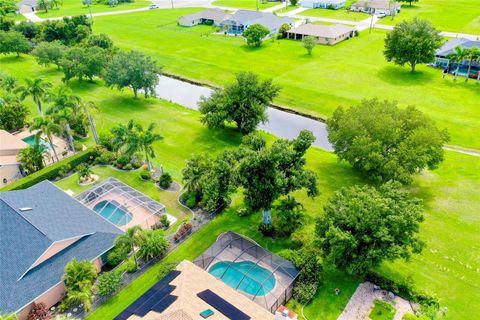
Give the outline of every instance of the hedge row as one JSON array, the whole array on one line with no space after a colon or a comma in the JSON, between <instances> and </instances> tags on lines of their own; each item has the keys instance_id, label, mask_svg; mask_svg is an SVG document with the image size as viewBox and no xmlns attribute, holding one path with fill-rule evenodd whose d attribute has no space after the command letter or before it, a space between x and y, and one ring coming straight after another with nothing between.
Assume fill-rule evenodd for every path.
<instances>
[{"instance_id":1,"label":"hedge row","mask_svg":"<svg viewBox=\"0 0 480 320\"><path fill-rule=\"evenodd\" d=\"M366 274L365 279L366 280L373 283L377 285L382 289L390 291L399 296L410 301L424 305L433 306L439 307L439 301L434 297L422 292L420 292L414 288L413 284L405 280L395 281L391 279L385 277L375 272L370 272Z\"/></svg>"},{"instance_id":2,"label":"hedge row","mask_svg":"<svg viewBox=\"0 0 480 320\"><path fill-rule=\"evenodd\" d=\"M45 180L53 180L59 176L59 172L64 165L69 165L73 168L82 163L87 162L91 160L95 157L95 153L94 149L90 148L72 156L62 160L50 166L44 168L13 183L1 189L0 191L7 191L14 190L25 189Z\"/></svg>"}]
</instances>

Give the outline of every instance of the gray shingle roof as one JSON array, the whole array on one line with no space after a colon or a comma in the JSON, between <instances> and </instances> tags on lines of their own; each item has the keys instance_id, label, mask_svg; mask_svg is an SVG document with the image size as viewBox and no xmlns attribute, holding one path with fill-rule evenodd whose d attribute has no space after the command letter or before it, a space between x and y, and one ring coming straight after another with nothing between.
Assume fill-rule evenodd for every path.
<instances>
[{"instance_id":1,"label":"gray shingle roof","mask_svg":"<svg viewBox=\"0 0 480 320\"><path fill-rule=\"evenodd\" d=\"M278 29L281 25L286 24L293 24L294 22L293 18L283 17L279 17L273 14L273 13L257 11L247 10L239 10L227 20L232 21L239 25L245 25L260 24L266 27L271 30Z\"/></svg>"},{"instance_id":2,"label":"gray shingle roof","mask_svg":"<svg viewBox=\"0 0 480 320\"><path fill-rule=\"evenodd\" d=\"M102 254L113 246L113 241L122 231L118 228L72 198L49 182L44 181L28 189L8 192L0 194L0 308L1 312L15 312L61 281L65 266L73 257L92 260ZM54 242L76 237L83 237L64 250L31 269L29 269ZM18 209L31 206L32 210L22 212Z\"/></svg>"},{"instance_id":3,"label":"gray shingle roof","mask_svg":"<svg viewBox=\"0 0 480 320\"><path fill-rule=\"evenodd\" d=\"M340 24L329 25L309 24L305 24L298 27L292 29L287 32L291 33L314 36L324 38L336 38L344 35L345 34L353 32L355 28L348 26Z\"/></svg>"},{"instance_id":4,"label":"gray shingle roof","mask_svg":"<svg viewBox=\"0 0 480 320\"><path fill-rule=\"evenodd\" d=\"M469 48L476 47L480 49L480 41L474 41L464 38L456 38L446 42L441 48L436 51L436 56L442 57L446 57L451 54L455 52L455 47L460 46L464 48Z\"/></svg>"},{"instance_id":5,"label":"gray shingle roof","mask_svg":"<svg viewBox=\"0 0 480 320\"><path fill-rule=\"evenodd\" d=\"M221 10L217 8L212 8L214 9L210 9L194 13L180 17L190 20L206 19L207 20L222 21L226 19L231 16L231 14L225 11Z\"/></svg>"}]
</instances>

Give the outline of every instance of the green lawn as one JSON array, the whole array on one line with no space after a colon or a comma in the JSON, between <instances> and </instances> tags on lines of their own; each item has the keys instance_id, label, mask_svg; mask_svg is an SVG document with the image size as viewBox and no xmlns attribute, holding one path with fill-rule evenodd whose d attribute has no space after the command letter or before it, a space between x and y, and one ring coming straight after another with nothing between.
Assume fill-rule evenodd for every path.
<instances>
[{"instance_id":1,"label":"green lawn","mask_svg":"<svg viewBox=\"0 0 480 320\"><path fill-rule=\"evenodd\" d=\"M415 105L435 120L440 127L449 129L453 144L480 149L478 101L480 97L480 87L471 81L467 84L463 81L453 82L451 77L442 80L441 70L420 65L415 75L410 73L408 67L403 68L387 62L383 56L384 31L362 32L360 36L333 46L317 46L309 57L301 43L293 40L267 41L259 48L248 47L243 38L218 35L204 36L214 30L207 26L184 28L177 26L178 16L195 11L195 9L159 10L97 18L94 27L95 31L109 34L117 45L124 49L140 49L158 60L167 72L213 84L222 85L232 80L235 73L242 71L253 71L265 77L270 77L283 88L275 102L303 112L323 117L329 117L338 105L349 106L367 98L395 99L403 106Z\"/></svg>"},{"instance_id":2,"label":"green lawn","mask_svg":"<svg viewBox=\"0 0 480 320\"><path fill-rule=\"evenodd\" d=\"M479 263L480 223L480 183L479 158L447 151L445 161L437 171L424 173L416 178L411 190L425 201L426 219L421 228L421 235L427 244L426 250L420 255L412 258L410 262L386 263L380 270L384 274L394 277L411 277L417 286L438 296L442 304L448 306L450 319L480 319L480 267ZM157 156L154 160L156 165L162 164L166 170L172 173L175 179L180 180L185 161L195 152L207 152L215 154L239 144L241 136L230 130L208 130L200 124L198 112L173 105L167 102L151 98L134 100L128 90L121 92L103 87L101 80L95 83L71 81L68 86L85 99L95 101L101 111L94 116L100 132L118 123L123 123L132 118L145 125L152 121L157 122L164 139L154 145ZM340 187L360 182L346 163L339 163L335 155L313 147L307 154L307 165L317 173L319 190L323 193L314 200L309 200L302 191L294 195L304 203L308 214L302 234L307 237L312 237L315 218L322 214L322 206L331 194ZM210 223L168 258L173 260L193 259L212 243L218 234L226 230L234 230L253 238L270 250L277 252L292 245L289 240L272 240L262 238L256 229L260 216L240 218L233 213L242 199L235 199L233 207ZM316 297L304 310L308 319L336 319L359 281L327 267L326 280ZM1 69L20 78L31 77L41 77L56 84L61 83L61 74L55 67L45 68L38 66L33 58L25 56L18 58L9 56L0 58ZM107 304L92 315L93 319L110 319L146 290L156 281L154 268L133 283ZM144 183L140 183L135 174L121 179L150 195L157 196L160 202L166 202L163 194ZM63 187L79 192L72 177ZM332 290L338 286L342 293L337 297ZM27 99L33 115L35 111L34 103ZM103 178L109 174L98 171ZM300 306L291 303L299 312ZM270 142L273 137L267 135Z\"/></svg>"},{"instance_id":3,"label":"green lawn","mask_svg":"<svg viewBox=\"0 0 480 320\"><path fill-rule=\"evenodd\" d=\"M374 307L371 312L369 316L370 320L393 320L396 311L395 310L391 305L384 301L376 300L374 302Z\"/></svg>"},{"instance_id":4,"label":"green lawn","mask_svg":"<svg viewBox=\"0 0 480 320\"><path fill-rule=\"evenodd\" d=\"M257 1L255 0L216 0L212 2L213 5L232 8L247 9L255 10L257 5ZM271 1L266 1L258 0L258 9L261 10L265 9L281 4L281 2Z\"/></svg>"},{"instance_id":5,"label":"green lawn","mask_svg":"<svg viewBox=\"0 0 480 320\"><path fill-rule=\"evenodd\" d=\"M410 6L407 4L402 4L401 11L393 21L387 17L377 23L392 25L405 19L411 19L414 17L430 20L439 30L446 31L468 33L480 35L480 2L477 0L458 0L454 2L437 0L422 0Z\"/></svg>"},{"instance_id":6,"label":"green lawn","mask_svg":"<svg viewBox=\"0 0 480 320\"><path fill-rule=\"evenodd\" d=\"M343 8L337 10L323 9L310 9L299 13L300 16L305 16L316 17L336 19L343 20L355 21L355 22L364 20L369 18L371 16L365 13L357 12L351 12Z\"/></svg>"},{"instance_id":7,"label":"green lawn","mask_svg":"<svg viewBox=\"0 0 480 320\"><path fill-rule=\"evenodd\" d=\"M53 9L46 12L42 11L38 11L37 15L42 18L49 18L65 16L71 16L84 14L87 15L89 14L89 10L87 6L84 6L81 0L64 0L62 5L57 9ZM96 13L109 12L142 8L149 6L153 2L146 0L135 0L134 2L128 3L122 3L114 7L105 4L97 3L92 2L91 9L92 13Z\"/></svg>"},{"instance_id":8,"label":"green lawn","mask_svg":"<svg viewBox=\"0 0 480 320\"><path fill-rule=\"evenodd\" d=\"M274 13L278 14L285 13L292 11L299 8L301 6L297 5L296 6L290 5L286 6L288 7L283 7L280 9L275 10Z\"/></svg>"}]
</instances>

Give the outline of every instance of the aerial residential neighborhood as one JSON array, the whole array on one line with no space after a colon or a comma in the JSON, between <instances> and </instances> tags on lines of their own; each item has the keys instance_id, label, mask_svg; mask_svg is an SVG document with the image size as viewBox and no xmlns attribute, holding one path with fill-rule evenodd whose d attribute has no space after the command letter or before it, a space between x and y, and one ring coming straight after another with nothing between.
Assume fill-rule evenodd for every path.
<instances>
[{"instance_id":1,"label":"aerial residential neighborhood","mask_svg":"<svg viewBox=\"0 0 480 320\"><path fill-rule=\"evenodd\" d=\"M249 320L480 320L480 4L475 0L442 1L432 0L277 0L0 0L0 320Z\"/></svg>"}]
</instances>

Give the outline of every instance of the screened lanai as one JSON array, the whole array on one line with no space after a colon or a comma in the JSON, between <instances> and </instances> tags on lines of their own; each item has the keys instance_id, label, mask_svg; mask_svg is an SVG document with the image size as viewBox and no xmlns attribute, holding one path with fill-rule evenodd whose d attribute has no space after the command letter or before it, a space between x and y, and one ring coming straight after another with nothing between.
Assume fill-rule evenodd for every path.
<instances>
[{"instance_id":1,"label":"screened lanai","mask_svg":"<svg viewBox=\"0 0 480 320\"><path fill-rule=\"evenodd\" d=\"M166 215L171 225L176 222L177 218L167 214L165 206L147 196L135 189L113 178L108 179L78 195L76 199L122 229L125 230L133 226L139 226L143 228L161 227L160 219L162 215Z\"/></svg>"},{"instance_id":2,"label":"screened lanai","mask_svg":"<svg viewBox=\"0 0 480 320\"><path fill-rule=\"evenodd\" d=\"M279 306L283 304L291 298L293 290L293 284L299 272L292 263L263 248L251 239L248 239L234 232L229 231L222 234L218 237L216 242L194 261L195 264L253 300L260 305L273 313Z\"/></svg>"}]
</instances>

